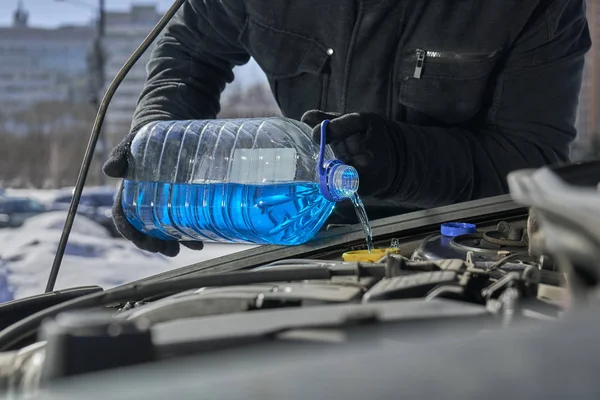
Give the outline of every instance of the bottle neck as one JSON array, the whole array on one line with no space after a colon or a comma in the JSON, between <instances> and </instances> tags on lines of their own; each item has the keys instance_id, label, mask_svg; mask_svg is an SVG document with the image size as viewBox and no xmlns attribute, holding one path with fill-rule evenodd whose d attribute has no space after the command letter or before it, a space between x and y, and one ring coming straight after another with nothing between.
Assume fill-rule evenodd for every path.
<instances>
[{"instance_id":1,"label":"bottle neck","mask_svg":"<svg viewBox=\"0 0 600 400\"><path fill-rule=\"evenodd\" d=\"M327 160L324 165L324 172L320 177L320 185L321 191L326 199L333 202L338 202L353 197L357 191L359 186L359 180L358 173L355 168L347 165L338 160Z\"/></svg>"},{"instance_id":2,"label":"bottle neck","mask_svg":"<svg viewBox=\"0 0 600 400\"><path fill-rule=\"evenodd\" d=\"M334 202L338 202L345 199L353 197L358 190L359 182L359 177L356 169L343 163L342 161L333 159L325 161L326 139L326 131L329 120L325 120L321 123L320 138L320 149L318 161L318 170L321 192L327 200Z\"/></svg>"}]
</instances>

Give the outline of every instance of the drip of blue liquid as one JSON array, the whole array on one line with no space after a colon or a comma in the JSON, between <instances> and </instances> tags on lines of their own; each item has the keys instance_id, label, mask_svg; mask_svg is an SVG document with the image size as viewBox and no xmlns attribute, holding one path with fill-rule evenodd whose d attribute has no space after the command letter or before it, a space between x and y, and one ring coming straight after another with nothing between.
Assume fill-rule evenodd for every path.
<instances>
[{"instance_id":1,"label":"drip of blue liquid","mask_svg":"<svg viewBox=\"0 0 600 400\"><path fill-rule=\"evenodd\" d=\"M200 240L207 239L226 242L287 245L301 244L312 238L323 225L333 210L335 203L328 201L322 196L318 183L308 182L294 182L278 184L252 185L225 183L193 184L177 184L150 182L138 182L125 180L122 203L127 219L139 230L147 235L166 240Z\"/></svg>"}]
</instances>

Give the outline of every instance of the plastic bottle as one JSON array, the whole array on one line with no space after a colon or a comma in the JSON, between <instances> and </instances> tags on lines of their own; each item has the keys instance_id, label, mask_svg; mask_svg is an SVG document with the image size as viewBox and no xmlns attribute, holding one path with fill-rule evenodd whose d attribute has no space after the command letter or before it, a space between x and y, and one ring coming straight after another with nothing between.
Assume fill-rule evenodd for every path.
<instances>
[{"instance_id":1,"label":"plastic bottle","mask_svg":"<svg viewBox=\"0 0 600 400\"><path fill-rule=\"evenodd\" d=\"M128 173L124 182L122 203L127 219L141 232L160 239L184 241L189 240L265 244L294 245L304 243L315 235L333 211L336 202L354 196L358 188L358 175L355 169L336 160L330 147L314 143L311 137L312 129L306 124L286 118L269 118L168 121L153 122L140 129L132 142ZM322 126L322 142L326 131L326 121Z\"/></svg>"}]
</instances>

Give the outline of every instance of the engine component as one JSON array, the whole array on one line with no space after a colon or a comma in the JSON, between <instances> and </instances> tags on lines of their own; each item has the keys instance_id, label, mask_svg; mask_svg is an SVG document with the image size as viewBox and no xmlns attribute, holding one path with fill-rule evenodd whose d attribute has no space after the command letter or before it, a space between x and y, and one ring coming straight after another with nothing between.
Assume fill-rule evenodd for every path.
<instances>
[{"instance_id":1,"label":"engine component","mask_svg":"<svg viewBox=\"0 0 600 400\"><path fill-rule=\"evenodd\" d=\"M41 339L47 341L45 361L42 373L42 382L46 382L60 378L108 369L144 363L154 360L154 349L148 324L143 321L130 321L114 318L110 312L92 313L88 312L70 312L58 315L56 319L45 322L42 326L41 333Z\"/></svg>"},{"instance_id":2,"label":"engine component","mask_svg":"<svg viewBox=\"0 0 600 400\"><path fill-rule=\"evenodd\" d=\"M483 240L487 243L504 247L512 247L522 249L528 246L528 236L524 228L517 228L503 221L498 224L496 231L483 232Z\"/></svg>"},{"instance_id":3,"label":"engine component","mask_svg":"<svg viewBox=\"0 0 600 400\"><path fill-rule=\"evenodd\" d=\"M143 318L152 324L166 321L203 316L225 314L263 308L350 302L360 297L363 291L358 283L354 286L321 282L283 282L271 284L261 284L242 286L203 288L182 293L166 298L133 310L127 311L123 315L126 319L135 320Z\"/></svg>"},{"instance_id":4,"label":"engine component","mask_svg":"<svg viewBox=\"0 0 600 400\"><path fill-rule=\"evenodd\" d=\"M514 227L506 222L500 222L495 230L482 233L473 232L474 224L454 223L442 225L440 234L433 235L425 239L412 255L412 260L427 260L456 259L467 260L467 254L471 251L473 261L497 261L512 253L528 251L528 237L525 229Z\"/></svg>"},{"instance_id":5,"label":"engine component","mask_svg":"<svg viewBox=\"0 0 600 400\"><path fill-rule=\"evenodd\" d=\"M369 290L363 297L363 302L367 302L390 299L397 299L415 297L423 297L432 289L441 284L449 284L455 282L457 277L457 273L452 271L439 271L437 272L424 272L415 274L382 279Z\"/></svg>"},{"instance_id":6,"label":"engine component","mask_svg":"<svg viewBox=\"0 0 600 400\"><path fill-rule=\"evenodd\" d=\"M537 254L547 254L555 258L561 270L570 276L569 283L575 296L574 301L586 303L589 297L597 299L597 289L600 284L600 217L599 196L596 188L572 186L567 184L548 168L542 168L538 170L528 170L514 171L507 176L512 197L519 203L534 207L534 212L530 214L530 229L533 233L530 252ZM596 173L595 184L599 181Z\"/></svg>"},{"instance_id":7,"label":"engine component","mask_svg":"<svg viewBox=\"0 0 600 400\"><path fill-rule=\"evenodd\" d=\"M18 350L0 353L0 390L9 397L23 391L29 391L33 392L39 387L41 371L41 367L44 361L45 343L38 342Z\"/></svg>"}]
</instances>

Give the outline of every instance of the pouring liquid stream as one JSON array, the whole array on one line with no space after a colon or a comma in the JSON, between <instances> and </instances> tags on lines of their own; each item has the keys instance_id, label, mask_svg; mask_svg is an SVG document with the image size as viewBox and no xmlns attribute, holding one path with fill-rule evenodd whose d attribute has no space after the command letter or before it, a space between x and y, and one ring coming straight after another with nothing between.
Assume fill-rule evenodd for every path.
<instances>
[{"instance_id":1,"label":"pouring liquid stream","mask_svg":"<svg viewBox=\"0 0 600 400\"><path fill-rule=\"evenodd\" d=\"M371 227L365 210L364 205L357 193L354 193L351 199L354 206L357 217L363 229L365 235L367 246L369 253L374 249L374 245L373 240Z\"/></svg>"}]
</instances>

